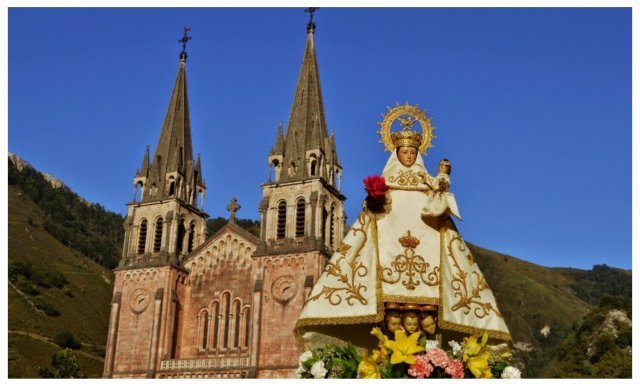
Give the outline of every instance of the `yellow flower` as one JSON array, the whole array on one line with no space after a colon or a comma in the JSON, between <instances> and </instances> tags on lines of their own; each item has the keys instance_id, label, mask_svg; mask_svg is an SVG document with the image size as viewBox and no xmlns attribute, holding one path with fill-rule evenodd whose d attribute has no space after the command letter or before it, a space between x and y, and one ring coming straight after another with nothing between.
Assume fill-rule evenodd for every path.
<instances>
[{"instance_id":1,"label":"yellow flower","mask_svg":"<svg viewBox=\"0 0 640 384\"><path fill-rule=\"evenodd\" d=\"M387 338L382 332L380 328L379 327L375 327L371 330L370 334L375 336L381 341Z\"/></svg>"},{"instance_id":2,"label":"yellow flower","mask_svg":"<svg viewBox=\"0 0 640 384\"><path fill-rule=\"evenodd\" d=\"M386 354L387 353L383 354L383 351L376 349L377 350L373 350L371 355L370 358L377 363L386 361L385 360Z\"/></svg>"},{"instance_id":3,"label":"yellow flower","mask_svg":"<svg viewBox=\"0 0 640 384\"><path fill-rule=\"evenodd\" d=\"M469 357L466 363L467 367L476 378L491 378L492 376L491 370L489 366L488 360L490 356L490 352L485 352L476 356Z\"/></svg>"},{"instance_id":4,"label":"yellow flower","mask_svg":"<svg viewBox=\"0 0 640 384\"><path fill-rule=\"evenodd\" d=\"M477 342L477 337L475 336L471 336L466 338L465 339L463 354L463 359L466 363L469 357L473 356L480 352L481 347Z\"/></svg>"},{"instance_id":5,"label":"yellow flower","mask_svg":"<svg viewBox=\"0 0 640 384\"><path fill-rule=\"evenodd\" d=\"M361 361L358 366L358 373L361 378L370 379L377 379L381 378L380 372L377 363L376 352L380 353L376 349L371 356L367 357L365 356Z\"/></svg>"},{"instance_id":6,"label":"yellow flower","mask_svg":"<svg viewBox=\"0 0 640 384\"><path fill-rule=\"evenodd\" d=\"M423 351L425 349L417 344L420 333L417 332L407 337L402 330L395 330L395 340L391 341L388 341L387 345L393 352L390 360L391 364L398 364L402 362L409 364L414 364L415 362L414 354Z\"/></svg>"},{"instance_id":7,"label":"yellow flower","mask_svg":"<svg viewBox=\"0 0 640 384\"><path fill-rule=\"evenodd\" d=\"M479 338L476 335L465 338L465 345L463 353L463 361L467 361L471 357L475 356L481 352L486 344L489 335L485 332L482 337L480 345L477 340Z\"/></svg>"},{"instance_id":8,"label":"yellow flower","mask_svg":"<svg viewBox=\"0 0 640 384\"><path fill-rule=\"evenodd\" d=\"M376 336L379 340L379 345L380 351L382 355L387 356L387 351L388 337L381 332L380 328L376 327L374 327L371 332L372 335Z\"/></svg>"}]
</instances>

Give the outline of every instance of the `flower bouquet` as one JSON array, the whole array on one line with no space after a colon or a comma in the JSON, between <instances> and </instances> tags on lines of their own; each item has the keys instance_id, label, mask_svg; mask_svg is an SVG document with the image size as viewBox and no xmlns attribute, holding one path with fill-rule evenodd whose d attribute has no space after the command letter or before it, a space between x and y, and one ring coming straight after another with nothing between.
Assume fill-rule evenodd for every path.
<instances>
[{"instance_id":1,"label":"flower bouquet","mask_svg":"<svg viewBox=\"0 0 640 384\"><path fill-rule=\"evenodd\" d=\"M453 341L448 342L450 350L443 350L437 341L426 340L417 332L407 336L403 330L396 330L393 338L389 338L377 327L372 329L371 334L378 338L378 348L360 356L353 345L349 344L345 347L328 346L311 352L307 351L300 356L300 365L295 376L299 378L461 378L467 377L484 378L520 378L520 370L509 365L512 353L506 347L490 346L486 345L488 338L487 333L467 337L460 343Z\"/></svg>"}]
</instances>

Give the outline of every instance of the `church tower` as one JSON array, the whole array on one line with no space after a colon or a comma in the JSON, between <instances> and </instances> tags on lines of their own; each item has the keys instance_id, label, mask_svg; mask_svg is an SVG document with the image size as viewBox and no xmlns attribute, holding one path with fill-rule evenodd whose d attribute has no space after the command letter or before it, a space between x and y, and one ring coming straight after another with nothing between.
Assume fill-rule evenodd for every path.
<instances>
[{"instance_id":1,"label":"church tower","mask_svg":"<svg viewBox=\"0 0 640 384\"><path fill-rule=\"evenodd\" d=\"M313 20L314 8L308 8L311 18L307 26L306 44L286 132L282 132L282 123L278 128L274 145L269 154L270 179L262 185L263 198L260 204L261 234L254 257L254 292L262 299L253 301L260 303L260 341L258 358L258 377L292 377L298 363L299 350L293 334L295 323L307 297L329 257L338 247L343 236L346 219L343 206L345 198L339 190L342 170L337 154L334 136L328 135L314 43L315 24Z\"/></svg>"},{"instance_id":2,"label":"church tower","mask_svg":"<svg viewBox=\"0 0 640 384\"><path fill-rule=\"evenodd\" d=\"M183 258L204 242L206 235L206 215L202 210L204 196L206 188L202 177L200 156L195 161L193 157L186 73L186 43L190 39L185 28L177 76L158 142L152 158L147 147L141 167L134 176L134 199L129 205L125 223L125 236L121 261L115 272L114 296L111 305L110 321L106 351L104 377L154 377L162 358L171 358L175 353L181 312L180 291L188 272L182 265Z\"/></svg>"}]
</instances>

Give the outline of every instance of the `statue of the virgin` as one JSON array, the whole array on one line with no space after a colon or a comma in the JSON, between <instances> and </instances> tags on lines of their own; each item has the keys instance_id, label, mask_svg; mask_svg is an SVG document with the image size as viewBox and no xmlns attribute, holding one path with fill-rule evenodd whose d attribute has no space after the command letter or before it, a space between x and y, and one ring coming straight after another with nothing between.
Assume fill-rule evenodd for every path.
<instances>
[{"instance_id":1,"label":"statue of the virgin","mask_svg":"<svg viewBox=\"0 0 640 384\"><path fill-rule=\"evenodd\" d=\"M429 175L421 156L429 148L434 137L431 123L425 112L416 106L405 104L391 108L380 122L382 142L391 154L381 176L371 176L364 180L367 194L362 211L327 264L308 296L296 326L296 334L307 350L331 343L349 342L367 349L377 342L369 333L374 326L379 326L391 333L397 329L413 332L417 327L425 336L439 339L486 333L494 340L510 341L511 336L497 305L495 298L476 262L456 228L452 216L461 219L454 196L449 191L451 164L446 158L440 161L437 176ZM418 125L421 131L414 130Z\"/></svg>"}]
</instances>

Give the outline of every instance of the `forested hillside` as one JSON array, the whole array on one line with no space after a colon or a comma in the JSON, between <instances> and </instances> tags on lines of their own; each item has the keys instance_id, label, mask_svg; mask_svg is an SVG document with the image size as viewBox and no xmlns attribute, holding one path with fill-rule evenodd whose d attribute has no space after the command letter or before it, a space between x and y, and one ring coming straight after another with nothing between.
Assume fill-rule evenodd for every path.
<instances>
[{"instance_id":1,"label":"forested hillside","mask_svg":"<svg viewBox=\"0 0 640 384\"><path fill-rule=\"evenodd\" d=\"M116 267L120 258L122 243L124 237L123 224L124 219L121 215L106 211L101 205L89 203L60 182L54 182L28 164L15 156L10 156L8 167L8 184L16 186L40 208L43 214L41 227L63 244L77 250L94 261L110 269Z\"/></svg>"}]
</instances>

